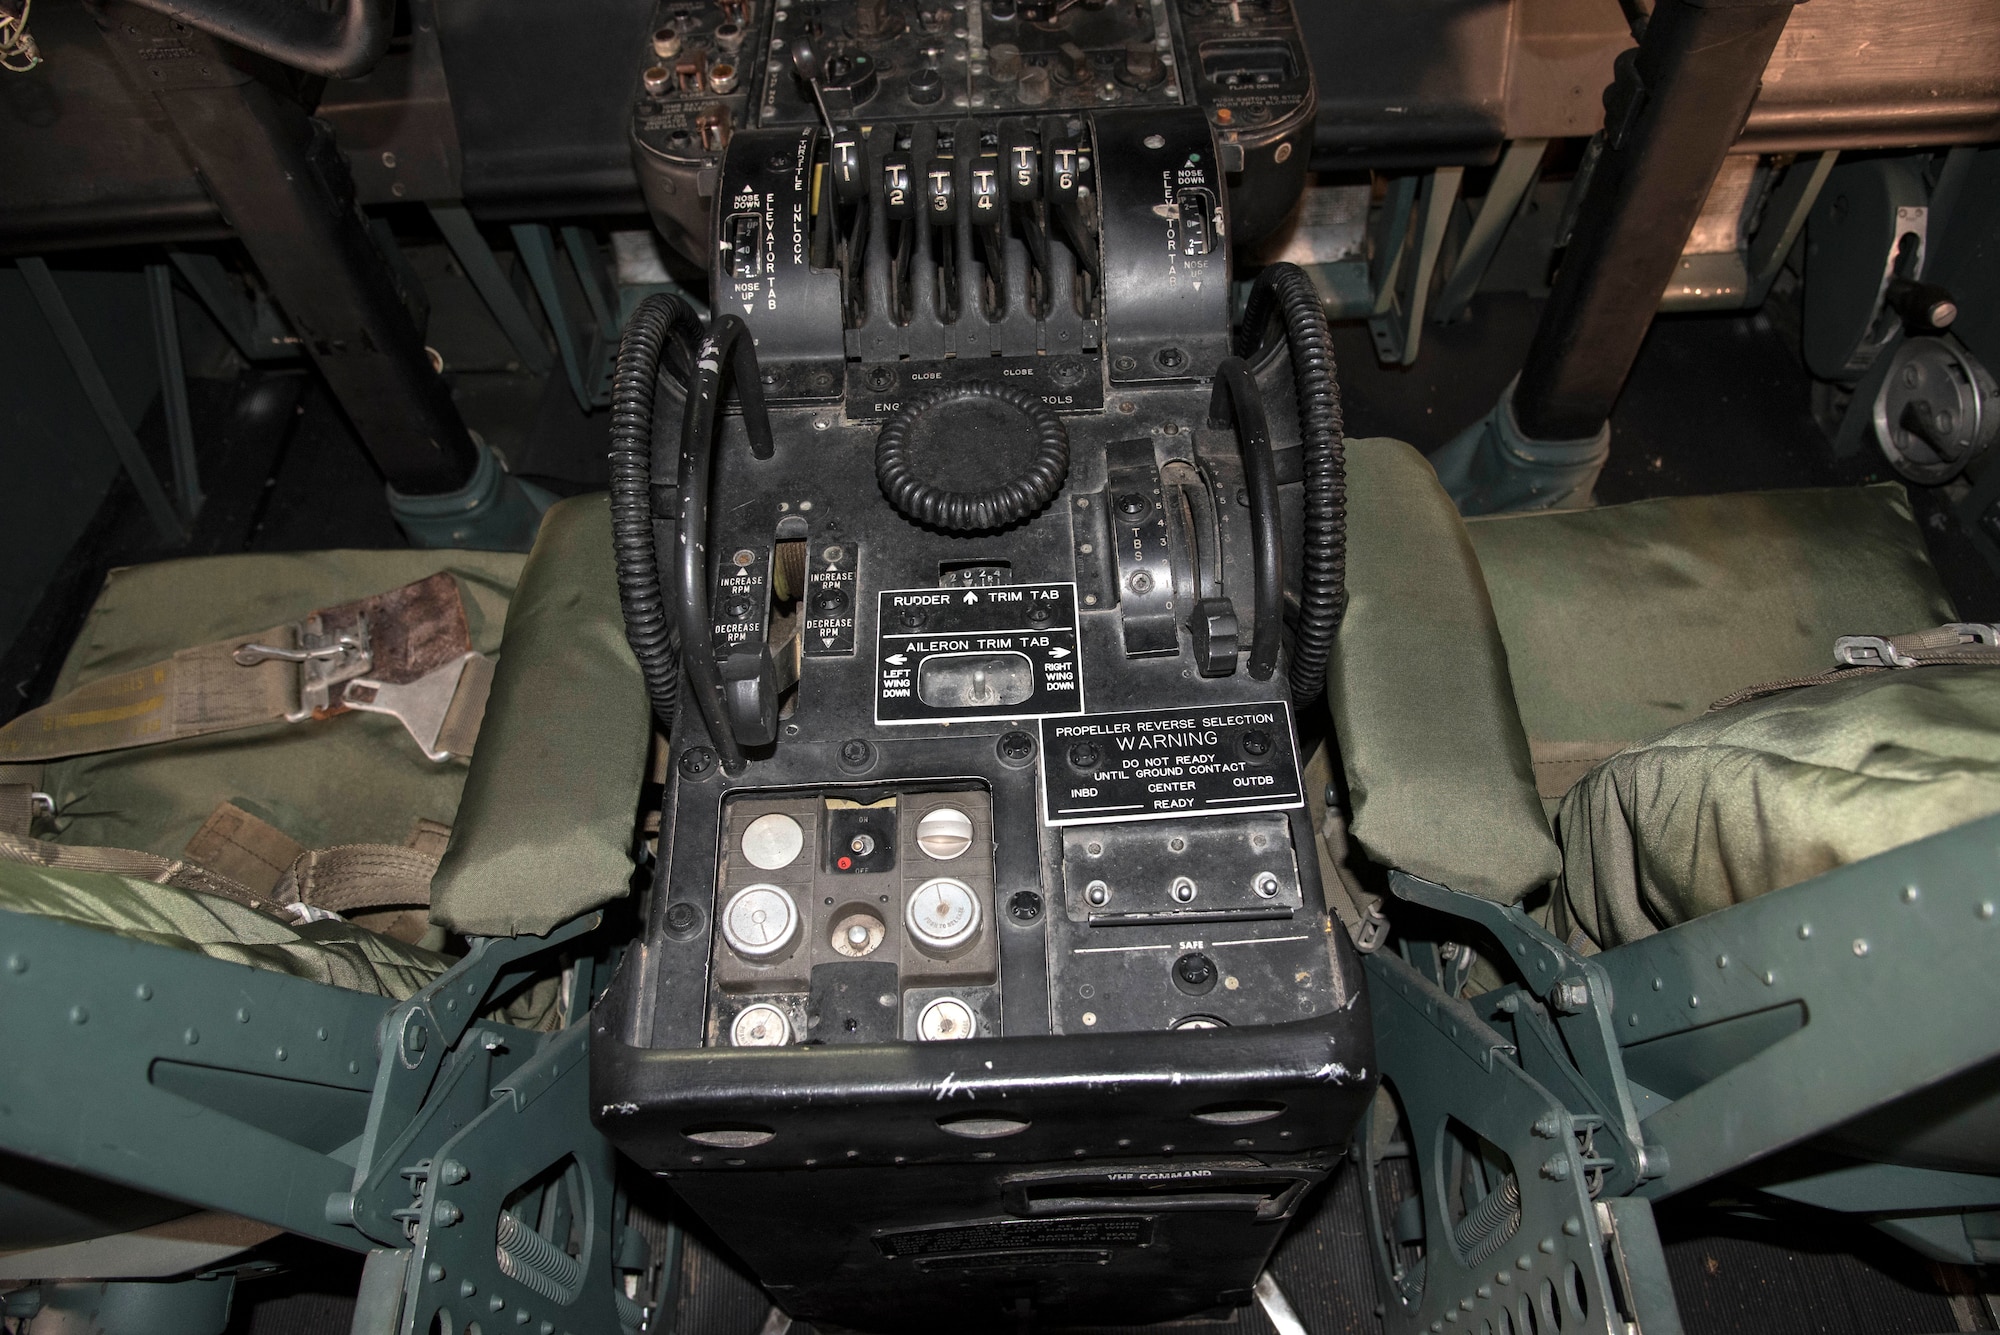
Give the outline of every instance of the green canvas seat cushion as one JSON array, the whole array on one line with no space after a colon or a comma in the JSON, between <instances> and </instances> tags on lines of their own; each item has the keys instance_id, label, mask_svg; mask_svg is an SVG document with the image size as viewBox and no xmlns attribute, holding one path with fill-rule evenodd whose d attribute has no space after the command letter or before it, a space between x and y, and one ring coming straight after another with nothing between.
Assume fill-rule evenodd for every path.
<instances>
[{"instance_id":1,"label":"green canvas seat cushion","mask_svg":"<svg viewBox=\"0 0 2000 1335\"><path fill-rule=\"evenodd\" d=\"M1757 699L1696 720L1622 752L1594 769L1565 797L1557 819L1565 857L1562 934L1577 926L1598 946L1610 947L2000 811L2000 669L1971 666L1935 666L1862 675Z\"/></svg>"},{"instance_id":2,"label":"green canvas seat cushion","mask_svg":"<svg viewBox=\"0 0 2000 1335\"><path fill-rule=\"evenodd\" d=\"M1625 746L1700 716L1710 703L1744 687L1830 669L1834 637L1844 633L1899 634L1957 619L1931 565L1901 485L1889 485L1657 499L1595 509L1486 516L1466 521L1507 650L1516 697L1546 795L1558 796L1594 763Z\"/></svg>"},{"instance_id":3,"label":"green canvas seat cushion","mask_svg":"<svg viewBox=\"0 0 2000 1335\"><path fill-rule=\"evenodd\" d=\"M539 934L629 891L640 792L652 734L651 710L639 666L624 638L614 562L608 498L600 494L561 502L547 512L509 610L505 651L501 654L449 850L432 882L432 920L463 932L491 936Z\"/></svg>"},{"instance_id":4,"label":"green canvas seat cushion","mask_svg":"<svg viewBox=\"0 0 2000 1335\"><path fill-rule=\"evenodd\" d=\"M1328 676L1328 699L1352 807L1351 836L1375 862L1490 899L1511 903L1557 876L1558 853L1535 789L1525 734L1516 711L1508 663L1487 591L1459 514L1421 454L1397 440L1363 439L1347 441L1347 611L1333 647Z\"/></svg>"},{"instance_id":5,"label":"green canvas seat cushion","mask_svg":"<svg viewBox=\"0 0 2000 1335\"><path fill-rule=\"evenodd\" d=\"M172 947L321 983L398 1000L406 999L445 971L452 962L445 957L338 920L290 925L224 898L108 873L0 863L0 909L78 923L134 940Z\"/></svg>"},{"instance_id":6,"label":"green canvas seat cushion","mask_svg":"<svg viewBox=\"0 0 2000 1335\"><path fill-rule=\"evenodd\" d=\"M350 711L322 721L281 724L51 762L44 767L39 783L57 802L56 839L65 844L139 849L175 857L218 804L231 800L309 848L350 842L402 844L420 817L452 824L467 769L461 764L429 762L396 718ZM507 604L524 559L520 554L461 551L343 551L194 558L112 571L66 660L54 689L56 696L87 682L165 659L178 650L264 629L325 607L387 591L446 569L457 579L475 649L498 652Z\"/></svg>"}]
</instances>

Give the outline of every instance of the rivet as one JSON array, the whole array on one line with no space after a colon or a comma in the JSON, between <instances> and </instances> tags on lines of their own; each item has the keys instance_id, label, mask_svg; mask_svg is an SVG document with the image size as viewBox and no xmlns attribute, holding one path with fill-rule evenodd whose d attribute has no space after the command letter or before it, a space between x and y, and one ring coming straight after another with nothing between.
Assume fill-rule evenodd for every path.
<instances>
[{"instance_id":1,"label":"rivet","mask_svg":"<svg viewBox=\"0 0 2000 1335\"><path fill-rule=\"evenodd\" d=\"M135 996L141 1001L149 1001L153 995L153 990L148 984L141 982L135 988Z\"/></svg>"},{"instance_id":2,"label":"rivet","mask_svg":"<svg viewBox=\"0 0 2000 1335\"><path fill-rule=\"evenodd\" d=\"M1720 969L1726 969L1729 963L1729 957L1725 954L1717 955L1716 962L1716 966Z\"/></svg>"},{"instance_id":3,"label":"rivet","mask_svg":"<svg viewBox=\"0 0 2000 1335\"><path fill-rule=\"evenodd\" d=\"M26 973L29 964L25 957L16 954L8 956L7 963L8 971L18 974Z\"/></svg>"},{"instance_id":4,"label":"rivet","mask_svg":"<svg viewBox=\"0 0 2000 1335\"><path fill-rule=\"evenodd\" d=\"M324 1042L328 1040L329 1036L328 1030L324 1027L317 1028L316 1035L318 1041Z\"/></svg>"},{"instance_id":5,"label":"rivet","mask_svg":"<svg viewBox=\"0 0 2000 1335\"><path fill-rule=\"evenodd\" d=\"M1517 1257L1515 1264L1517 1269L1525 1272L1531 1270L1533 1263L1533 1259L1530 1254L1524 1253Z\"/></svg>"},{"instance_id":6,"label":"rivet","mask_svg":"<svg viewBox=\"0 0 2000 1335\"><path fill-rule=\"evenodd\" d=\"M287 1053L285 1048L280 1047L275 1050L275 1059L280 1062L287 1060Z\"/></svg>"},{"instance_id":7,"label":"rivet","mask_svg":"<svg viewBox=\"0 0 2000 1335\"><path fill-rule=\"evenodd\" d=\"M185 1030L183 1037L185 1044L191 1046L196 1045L199 1041L199 1035L197 1029L190 1027Z\"/></svg>"},{"instance_id":8,"label":"rivet","mask_svg":"<svg viewBox=\"0 0 2000 1335\"><path fill-rule=\"evenodd\" d=\"M505 1299L501 1296L496 1294L489 1297L488 1304L489 1310L496 1313L504 1309L505 1305Z\"/></svg>"},{"instance_id":9,"label":"rivet","mask_svg":"<svg viewBox=\"0 0 2000 1335\"><path fill-rule=\"evenodd\" d=\"M1497 1283L1503 1286L1510 1286L1512 1283L1512 1276L1511 1272L1503 1269L1495 1272L1495 1279Z\"/></svg>"},{"instance_id":10,"label":"rivet","mask_svg":"<svg viewBox=\"0 0 2000 1335\"><path fill-rule=\"evenodd\" d=\"M1657 977L1652 980L1652 989L1657 992L1663 990L1663 979Z\"/></svg>"},{"instance_id":11,"label":"rivet","mask_svg":"<svg viewBox=\"0 0 2000 1335\"><path fill-rule=\"evenodd\" d=\"M72 1023L78 1025L85 1024L89 1017L87 1009L80 1005L74 1005L69 1012L69 1018Z\"/></svg>"},{"instance_id":12,"label":"rivet","mask_svg":"<svg viewBox=\"0 0 2000 1335\"><path fill-rule=\"evenodd\" d=\"M1991 901L1984 901L1979 907L1978 916L1983 920L1992 920L1995 916L1995 904ZM25 968L24 962L19 968Z\"/></svg>"},{"instance_id":13,"label":"rivet","mask_svg":"<svg viewBox=\"0 0 2000 1335\"><path fill-rule=\"evenodd\" d=\"M438 1282L444 1279L446 1275L445 1267L437 1262L431 1262L426 1270L430 1282Z\"/></svg>"},{"instance_id":14,"label":"rivet","mask_svg":"<svg viewBox=\"0 0 2000 1335\"><path fill-rule=\"evenodd\" d=\"M1855 956L1860 957L1866 956L1869 950L1869 946L1865 939L1856 939L1852 945L1852 951Z\"/></svg>"},{"instance_id":15,"label":"rivet","mask_svg":"<svg viewBox=\"0 0 2000 1335\"><path fill-rule=\"evenodd\" d=\"M1553 1254L1556 1249L1556 1244L1553 1237L1542 1239L1538 1245L1538 1249L1545 1254Z\"/></svg>"},{"instance_id":16,"label":"rivet","mask_svg":"<svg viewBox=\"0 0 2000 1335\"><path fill-rule=\"evenodd\" d=\"M1628 1018L1628 1025L1632 1027L1637 1027L1640 1022L1640 1018L1637 1013L1632 1013Z\"/></svg>"},{"instance_id":17,"label":"rivet","mask_svg":"<svg viewBox=\"0 0 2000 1335\"><path fill-rule=\"evenodd\" d=\"M471 1279L466 1279L461 1281L459 1288L461 1297L469 1298L475 1294L477 1290L475 1283Z\"/></svg>"},{"instance_id":18,"label":"rivet","mask_svg":"<svg viewBox=\"0 0 2000 1335\"><path fill-rule=\"evenodd\" d=\"M248 1023L251 1017L248 1007L242 1007L237 1010L235 1018L240 1023Z\"/></svg>"},{"instance_id":19,"label":"rivet","mask_svg":"<svg viewBox=\"0 0 2000 1335\"><path fill-rule=\"evenodd\" d=\"M1914 885L1906 886L1902 893L1902 898L1905 903L1914 903L1919 897L1920 892L1918 887Z\"/></svg>"},{"instance_id":20,"label":"rivet","mask_svg":"<svg viewBox=\"0 0 2000 1335\"><path fill-rule=\"evenodd\" d=\"M1812 929L1809 923L1802 923L1799 927L1797 933L1799 938L1802 940L1809 939L1812 933Z\"/></svg>"},{"instance_id":21,"label":"rivet","mask_svg":"<svg viewBox=\"0 0 2000 1335\"><path fill-rule=\"evenodd\" d=\"M348 1069L351 1074L358 1074L360 1067L358 1061L350 1060L348 1064Z\"/></svg>"},{"instance_id":22,"label":"rivet","mask_svg":"<svg viewBox=\"0 0 2000 1335\"><path fill-rule=\"evenodd\" d=\"M1690 995L1688 1005L1691 1008L1699 1008L1700 1000L1698 995Z\"/></svg>"},{"instance_id":23,"label":"rivet","mask_svg":"<svg viewBox=\"0 0 2000 1335\"><path fill-rule=\"evenodd\" d=\"M1574 1237L1580 1236L1582 1231L1582 1223L1576 1216L1570 1216L1563 1225L1563 1231L1567 1236Z\"/></svg>"},{"instance_id":24,"label":"rivet","mask_svg":"<svg viewBox=\"0 0 2000 1335\"><path fill-rule=\"evenodd\" d=\"M1774 985L1775 981L1775 973L1767 970L1762 974L1762 979L1766 986Z\"/></svg>"},{"instance_id":25,"label":"rivet","mask_svg":"<svg viewBox=\"0 0 2000 1335\"><path fill-rule=\"evenodd\" d=\"M1477 1288L1476 1293L1479 1298L1484 1299L1490 1299L1493 1295L1494 1291L1493 1286L1486 1284L1482 1284Z\"/></svg>"}]
</instances>

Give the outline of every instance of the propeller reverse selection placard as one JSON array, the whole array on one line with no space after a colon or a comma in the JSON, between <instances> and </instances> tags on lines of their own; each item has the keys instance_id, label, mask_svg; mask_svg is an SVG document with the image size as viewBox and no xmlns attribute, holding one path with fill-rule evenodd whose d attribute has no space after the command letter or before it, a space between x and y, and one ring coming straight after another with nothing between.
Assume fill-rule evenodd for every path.
<instances>
[{"instance_id":1,"label":"propeller reverse selection placard","mask_svg":"<svg viewBox=\"0 0 2000 1335\"><path fill-rule=\"evenodd\" d=\"M1304 796L1289 704L1277 702L1105 713L1041 724L1045 814L1051 826L1293 809L1303 805Z\"/></svg>"},{"instance_id":2,"label":"propeller reverse selection placard","mask_svg":"<svg viewBox=\"0 0 2000 1335\"><path fill-rule=\"evenodd\" d=\"M1042 718L1078 714L1084 709L1077 651L1077 597L1074 582L975 587L890 590L879 593L877 636L876 723L882 724Z\"/></svg>"}]
</instances>

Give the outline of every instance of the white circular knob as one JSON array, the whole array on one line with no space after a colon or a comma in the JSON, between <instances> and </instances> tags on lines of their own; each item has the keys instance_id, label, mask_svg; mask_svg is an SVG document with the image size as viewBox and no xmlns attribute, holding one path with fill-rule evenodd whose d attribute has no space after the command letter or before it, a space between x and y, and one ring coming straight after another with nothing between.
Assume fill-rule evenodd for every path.
<instances>
[{"instance_id":1,"label":"white circular knob","mask_svg":"<svg viewBox=\"0 0 2000 1335\"><path fill-rule=\"evenodd\" d=\"M917 1024L918 1037L923 1041L948 1041L972 1038L976 1035L977 1025L973 1012L966 1003L955 997L939 997L927 1004L920 1013Z\"/></svg>"},{"instance_id":2,"label":"white circular knob","mask_svg":"<svg viewBox=\"0 0 2000 1335\"><path fill-rule=\"evenodd\" d=\"M798 912L792 896L783 888L768 884L756 884L740 890L729 900L722 917L722 929L726 942L739 954L750 959L763 959L782 953L791 943L798 925Z\"/></svg>"},{"instance_id":3,"label":"white circular knob","mask_svg":"<svg viewBox=\"0 0 2000 1335\"><path fill-rule=\"evenodd\" d=\"M753 1047L783 1046L790 1041L790 1025L783 1012L773 1005L758 1003L746 1007L735 1019L731 1028L732 1043L736 1046Z\"/></svg>"},{"instance_id":4,"label":"white circular knob","mask_svg":"<svg viewBox=\"0 0 2000 1335\"><path fill-rule=\"evenodd\" d=\"M954 860L966 852L973 840L973 823L964 811L952 806L940 806L929 811L918 822L916 836L917 845L930 858L940 861Z\"/></svg>"},{"instance_id":5,"label":"white circular knob","mask_svg":"<svg viewBox=\"0 0 2000 1335\"><path fill-rule=\"evenodd\" d=\"M941 877L923 883L911 896L906 906L905 921L910 934L922 947L939 952L954 950L970 941L979 928L980 914L978 898L968 886L956 879Z\"/></svg>"},{"instance_id":6,"label":"white circular knob","mask_svg":"<svg viewBox=\"0 0 2000 1335\"><path fill-rule=\"evenodd\" d=\"M791 864L803 849L804 833L798 821L784 813L768 813L752 820L744 830L741 840L742 855L755 867L765 870L778 870Z\"/></svg>"}]
</instances>

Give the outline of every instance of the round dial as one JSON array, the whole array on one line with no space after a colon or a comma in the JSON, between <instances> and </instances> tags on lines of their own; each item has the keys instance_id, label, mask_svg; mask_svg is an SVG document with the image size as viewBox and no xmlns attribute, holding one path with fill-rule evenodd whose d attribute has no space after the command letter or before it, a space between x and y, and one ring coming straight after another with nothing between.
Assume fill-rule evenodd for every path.
<instances>
[{"instance_id":1,"label":"round dial","mask_svg":"<svg viewBox=\"0 0 2000 1335\"><path fill-rule=\"evenodd\" d=\"M964 882L948 877L938 877L924 883L911 895L906 907L905 922L911 936L924 948L938 952L955 950L972 939L979 927L980 911L978 898Z\"/></svg>"},{"instance_id":2,"label":"round dial","mask_svg":"<svg viewBox=\"0 0 2000 1335\"><path fill-rule=\"evenodd\" d=\"M722 918L722 929L728 945L740 955L753 960L766 959L781 953L791 944L798 926L798 912L792 896L783 888L768 884L756 884L738 891L727 903Z\"/></svg>"},{"instance_id":3,"label":"round dial","mask_svg":"<svg viewBox=\"0 0 2000 1335\"><path fill-rule=\"evenodd\" d=\"M745 827L741 840L741 849L747 861L761 870L778 870L791 864L800 855L805 837L798 821L789 815L774 812L757 817Z\"/></svg>"},{"instance_id":4,"label":"round dial","mask_svg":"<svg viewBox=\"0 0 2000 1335\"><path fill-rule=\"evenodd\" d=\"M917 1028L921 1041L947 1041L971 1038L976 1035L977 1025L973 1012L967 1004L958 998L946 996L934 999L923 1008L918 1017Z\"/></svg>"},{"instance_id":5,"label":"round dial","mask_svg":"<svg viewBox=\"0 0 2000 1335\"><path fill-rule=\"evenodd\" d=\"M790 1041L790 1025L783 1012L776 1007L763 1003L756 1003L745 1008L735 1019L731 1027L731 1039L734 1046L783 1046Z\"/></svg>"}]
</instances>

